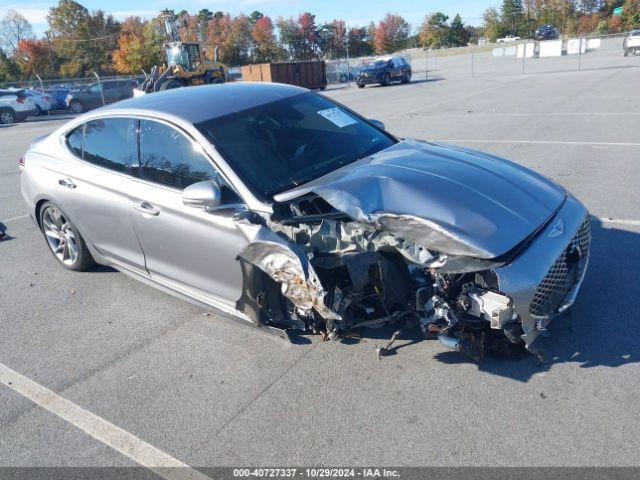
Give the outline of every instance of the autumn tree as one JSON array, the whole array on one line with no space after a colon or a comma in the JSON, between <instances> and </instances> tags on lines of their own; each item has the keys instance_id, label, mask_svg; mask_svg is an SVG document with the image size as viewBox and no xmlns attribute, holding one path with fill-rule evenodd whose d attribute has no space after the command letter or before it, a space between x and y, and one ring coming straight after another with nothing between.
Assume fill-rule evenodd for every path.
<instances>
[{"instance_id":1,"label":"autumn tree","mask_svg":"<svg viewBox=\"0 0 640 480\"><path fill-rule=\"evenodd\" d=\"M300 36L300 29L297 21L292 18L279 17L276 21L276 25L278 30L280 42L290 59L296 58L296 53L301 41Z\"/></svg>"},{"instance_id":2,"label":"autumn tree","mask_svg":"<svg viewBox=\"0 0 640 480\"><path fill-rule=\"evenodd\" d=\"M254 58L257 62L270 62L276 59L278 55L278 46L274 31L273 21L267 16L261 16L255 23L252 30L252 37L255 43Z\"/></svg>"},{"instance_id":3,"label":"autumn tree","mask_svg":"<svg viewBox=\"0 0 640 480\"><path fill-rule=\"evenodd\" d=\"M449 17L440 11L426 16L418 35L419 43L423 46L434 48L443 48L448 41L449 33L449 28L447 21Z\"/></svg>"},{"instance_id":4,"label":"autumn tree","mask_svg":"<svg viewBox=\"0 0 640 480\"><path fill-rule=\"evenodd\" d=\"M490 8L484 11L483 18L483 23L484 33L485 37L491 41L491 42L495 42L498 38L502 37L504 32L503 25L501 21L499 12L494 8Z\"/></svg>"},{"instance_id":5,"label":"autumn tree","mask_svg":"<svg viewBox=\"0 0 640 480\"><path fill-rule=\"evenodd\" d=\"M73 76L86 75L94 71L110 71L112 67L111 53L118 47L119 24L113 16L100 10L90 12L83 6L73 0L60 0L57 6L50 8L47 18L53 38L53 42L60 60L60 73L64 76Z\"/></svg>"},{"instance_id":6,"label":"autumn tree","mask_svg":"<svg viewBox=\"0 0 640 480\"><path fill-rule=\"evenodd\" d=\"M410 27L408 23L402 16L393 14L387 13L384 18L380 21L375 30L374 39L374 44L376 53L381 54L393 52L406 48L408 38L410 31Z\"/></svg>"},{"instance_id":7,"label":"autumn tree","mask_svg":"<svg viewBox=\"0 0 640 480\"><path fill-rule=\"evenodd\" d=\"M308 12L305 12L300 15L298 19L299 32L297 50L297 58L301 60L310 60L317 57L318 52L317 48L318 44L319 36L318 28L315 22L315 15Z\"/></svg>"},{"instance_id":8,"label":"autumn tree","mask_svg":"<svg viewBox=\"0 0 640 480\"><path fill-rule=\"evenodd\" d=\"M9 54L12 54L17 48L21 40L28 39L33 37L33 33L31 25L23 15L14 9L8 10L0 21L0 48Z\"/></svg>"},{"instance_id":9,"label":"autumn tree","mask_svg":"<svg viewBox=\"0 0 640 480\"><path fill-rule=\"evenodd\" d=\"M50 54L47 42L45 40L31 39L21 39L14 53L14 60L18 66L23 77L28 78L32 76L39 75L42 77L50 77L53 73Z\"/></svg>"},{"instance_id":10,"label":"autumn tree","mask_svg":"<svg viewBox=\"0 0 640 480\"><path fill-rule=\"evenodd\" d=\"M350 55L353 57L367 56L373 54L373 39L369 32L367 27L352 27L349 32L348 36L349 50Z\"/></svg>"},{"instance_id":11,"label":"autumn tree","mask_svg":"<svg viewBox=\"0 0 640 480\"><path fill-rule=\"evenodd\" d=\"M640 0L626 0L625 4L623 8L622 17L622 23L625 29L629 30L640 27Z\"/></svg>"},{"instance_id":12,"label":"autumn tree","mask_svg":"<svg viewBox=\"0 0 640 480\"><path fill-rule=\"evenodd\" d=\"M121 32L118 42L118 48L113 54L114 69L119 73L134 74L144 71L148 72L154 66L164 63L163 52L164 37L161 32L163 27L159 19L143 21L138 17L129 17L122 24Z\"/></svg>"}]
</instances>

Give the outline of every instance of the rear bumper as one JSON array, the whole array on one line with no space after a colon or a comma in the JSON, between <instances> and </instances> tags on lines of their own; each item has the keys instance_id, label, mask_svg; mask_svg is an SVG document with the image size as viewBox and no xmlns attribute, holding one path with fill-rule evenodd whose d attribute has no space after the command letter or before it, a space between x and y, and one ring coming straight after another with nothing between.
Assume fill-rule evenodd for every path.
<instances>
[{"instance_id":1,"label":"rear bumper","mask_svg":"<svg viewBox=\"0 0 640 480\"><path fill-rule=\"evenodd\" d=\"M523 339L529 348L554 317L569 308L575 300L588 265L590 241L590 221L587 209L574 197L569 195L561 209L541 232L535 237L524 251L510 263L495 270L500 290L511 298L522 323Z\"/></svg>"}]
</instances>

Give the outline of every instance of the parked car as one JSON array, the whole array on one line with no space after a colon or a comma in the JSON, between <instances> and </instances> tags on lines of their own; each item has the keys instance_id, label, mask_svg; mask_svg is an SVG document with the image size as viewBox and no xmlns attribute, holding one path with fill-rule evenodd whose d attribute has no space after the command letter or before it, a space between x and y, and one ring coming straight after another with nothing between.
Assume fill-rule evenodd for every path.
<instances>
[{"instance_id":1,"label":"parked car","mask_svg":"<svg viewBox=\"0 0 640 480\"><path fill-rule=\"evenodd\" d=\"M36 108L36 115L41 115L48 114L52 108L51 106L53 101L50 95L45 92L38 91L38 90L29 89L25 90L25 94L31 98Z\"/></svg>"},{"instance_id":2,"label":"parked car","mask_svg":"<svg viewBox=\"0 0 640 480\"><path fill-rule=\"evenodd\" d=\"M77 91L73 91L68 94L66 98L66 105L75 113L81 113L102 106L105 104L109 104L132 97L136 82L131 80L106 80L101 82L90 85Z\"/></svg>"},{"instance_id":3,"label":"parked car","mask_svg":"<svg viewBox=\"0 0 640 480\"><path fill-rule=\"evenodd\" d=\"M66 101L67 97L71 91L71 89L66 87L53 87L45 91L51 98L51 106L52 110L67 110L68 108Z\"/></svg>"},{"instance_id":4,"label":"parked car","mask_svg":"<svg viewBox=\"0 0 640 480\"><path fill-rule=\"evenodd\" d=\"M35 141L20 161L22 194L54 258L66 269L83 271L95 263L110 266L206 308L216 309L248 324L274 332L294 331L322 332L334 340L363 325L420 325L425 332L438 332L443 345L473 355L482 352L484 339L499 336L541 355L541 339L550 320L573 304L586 270L590 246L589 213L578 200L550 180L519 165L483 152L431 142L398 138L341 104L302 88L280 84L237 82L164 91L126 101L74 118L48 136Z\"/></svg>"},{"instance_id":5,"label":"parked car","mask_svg":"<svg viewBox=\"0 0 640 480\"><path fill-rule=\"evenodd\" d=\"M518 36L508 35L506 37L497 39L496 42L497 43L509 43L521 40L521 37Z\"/></svg>"},{"instance_id":6,"label":"parked car","mask_svg":"<svg viewBox=\"0 0 640 480\"><path fill-rule=\"evenodd\" d=\"M15 90L0 90L0 124L9 124L22 122L29 116L35 114L36 109L32 99L28 96L26 94L24 90Z\"/></svg>"},{"instance_id":7,"label":"parked car","mask_svg":"<svg viewBox=\"0 0 640 480\"><path fill-rule=\"evenodd\" d=\"M626 35L623 43L624 55L625 57L630 54L628 53L635 54L640 52L640 30L633 30Z\"/></svg>"},{"instance_id":8,"label":"parked car","mask_svg":"<svg viewBox=\"0 0 640 480\"><path fill-rule=\"evenodd\" d=\"M559 38L560 34L559 30L549 24L538 26L534 33L534 39L538 41L555 40Z\"/></svg>"},{"instance_id":9,"label":"parked car","mask_svg":"<svg viewBox=\"0 0 640 480\"><path fill-rule=\"evenodd\" d=\"M359 88L363 88L368 84L378 83L387 87L392 82L398 81L402 83L406 83L410 82L412 73L410 64L402 57L397 56L391 57L384 57L373 61L363 66L358 73L356 77L356 83Z\"/></svg>"}]
</instances>

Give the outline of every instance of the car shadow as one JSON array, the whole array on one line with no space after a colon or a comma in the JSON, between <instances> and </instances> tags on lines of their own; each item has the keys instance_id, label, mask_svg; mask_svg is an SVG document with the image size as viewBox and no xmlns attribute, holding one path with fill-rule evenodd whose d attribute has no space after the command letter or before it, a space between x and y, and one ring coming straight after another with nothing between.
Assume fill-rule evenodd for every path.
<instances>
[{"instance_id":1,"label":"car shadow","mask_svg":"<svg viewBox=\"0 0 640 480\"><path fill-rule=\"evenodd\" d=\"M410 85L426 83L433 83L445 80L445 77L437 77L433 78L428 78L418 79L412 78L411 83L392 83L387 86L379 84L371 84L366 86L366 88L384 88L409 86Z\"/></svg>"},{"instance_id":2,"label":"car shadow","mask_svg":"<svg viewBox=\"0 0 640 480\"><path fill-rule=\"evenodd\" d=\"M435 360L448 364L474 363L480 371L525 382L535 375L548 371L556 364L575 363L581 368L606 367L615 368L626 364L640 362L640 337L636 333L639 317L637 304L640 297L640 283L637 278L640 267L640 257L635 252L640 251L640 233L615 228L612 224L604 225L596 218L592 218L592 240L589 267L576 302L568 312L555 319L549 327L550 337L543 339L544 361L540 362L536 357L524 351L512 351L508 354L498 356L486 353L482 362L477 362L456 352L444 348L434 356ZM401 350L425 339L418 328L408 331L400 337L403 343L390 348L390 354L397 354ZM360 329L361 339L371 339L381 346L385 344L381 339L389 339L394 330L390 327L379 329Z\"/></svg>"}]
</instances>

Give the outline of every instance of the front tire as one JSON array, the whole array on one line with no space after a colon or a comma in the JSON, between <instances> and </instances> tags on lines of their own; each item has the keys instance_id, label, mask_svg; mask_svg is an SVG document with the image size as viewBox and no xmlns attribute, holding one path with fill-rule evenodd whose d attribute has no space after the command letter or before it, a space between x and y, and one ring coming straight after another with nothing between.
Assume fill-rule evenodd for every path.
<instances>
[{"instance_id":1,"label":"front tire","mask_svg":"<svg viewBox=\"0 0 640 480\"><path fill-rule=\"evenodd\" d=\"M83 238L74 226L55 204L47 201L42 207L40 211L39 222L43 234L51 252L61 265L65 268L75 271L82 271L94 265L95 262L90 253Z\"/></svg>"},{"instance_id":2,"label":"front tire","mask_svg":"<svg viewBox=\"0 0 640 480\"><path fill-rule=\"evenodd\" d=\"M390 73L386 73L384 77L384 79L382 85L385 86L389 86L391 82L391 77Z\"/></svg>"},{"instance_id":3,"label":"front tire","mask_svg":"<svg viewBox=\"0 0 640 480\"><path fill-rule=\"evenodd\" d=\"M402 83L410 83L411 79L411 72L407 72L404 77L402 81Z\"/></svg>"},{"instance_id":4,"label":"front tire","mask_svg":"<svg viewBox=\"0 0 640 480\"><path fill-rule=\"evenodd\" d=\"M165 81L160 85L159 90L162 91L178 88L182 88L184 85L179 81L175 79L170 79Z\"/></svg>"},{"instance_id":5,"label":"front tire","mask_svg":"<svg viewBox=\"0 0 640 480\"><path fill-rule=\"evenodd\" d=\"M0 110L0 124L2 124L6 125L15 123L16 119L15 115L13 111L9 109L4 109Z\"/></svg>"}]
</instances>

